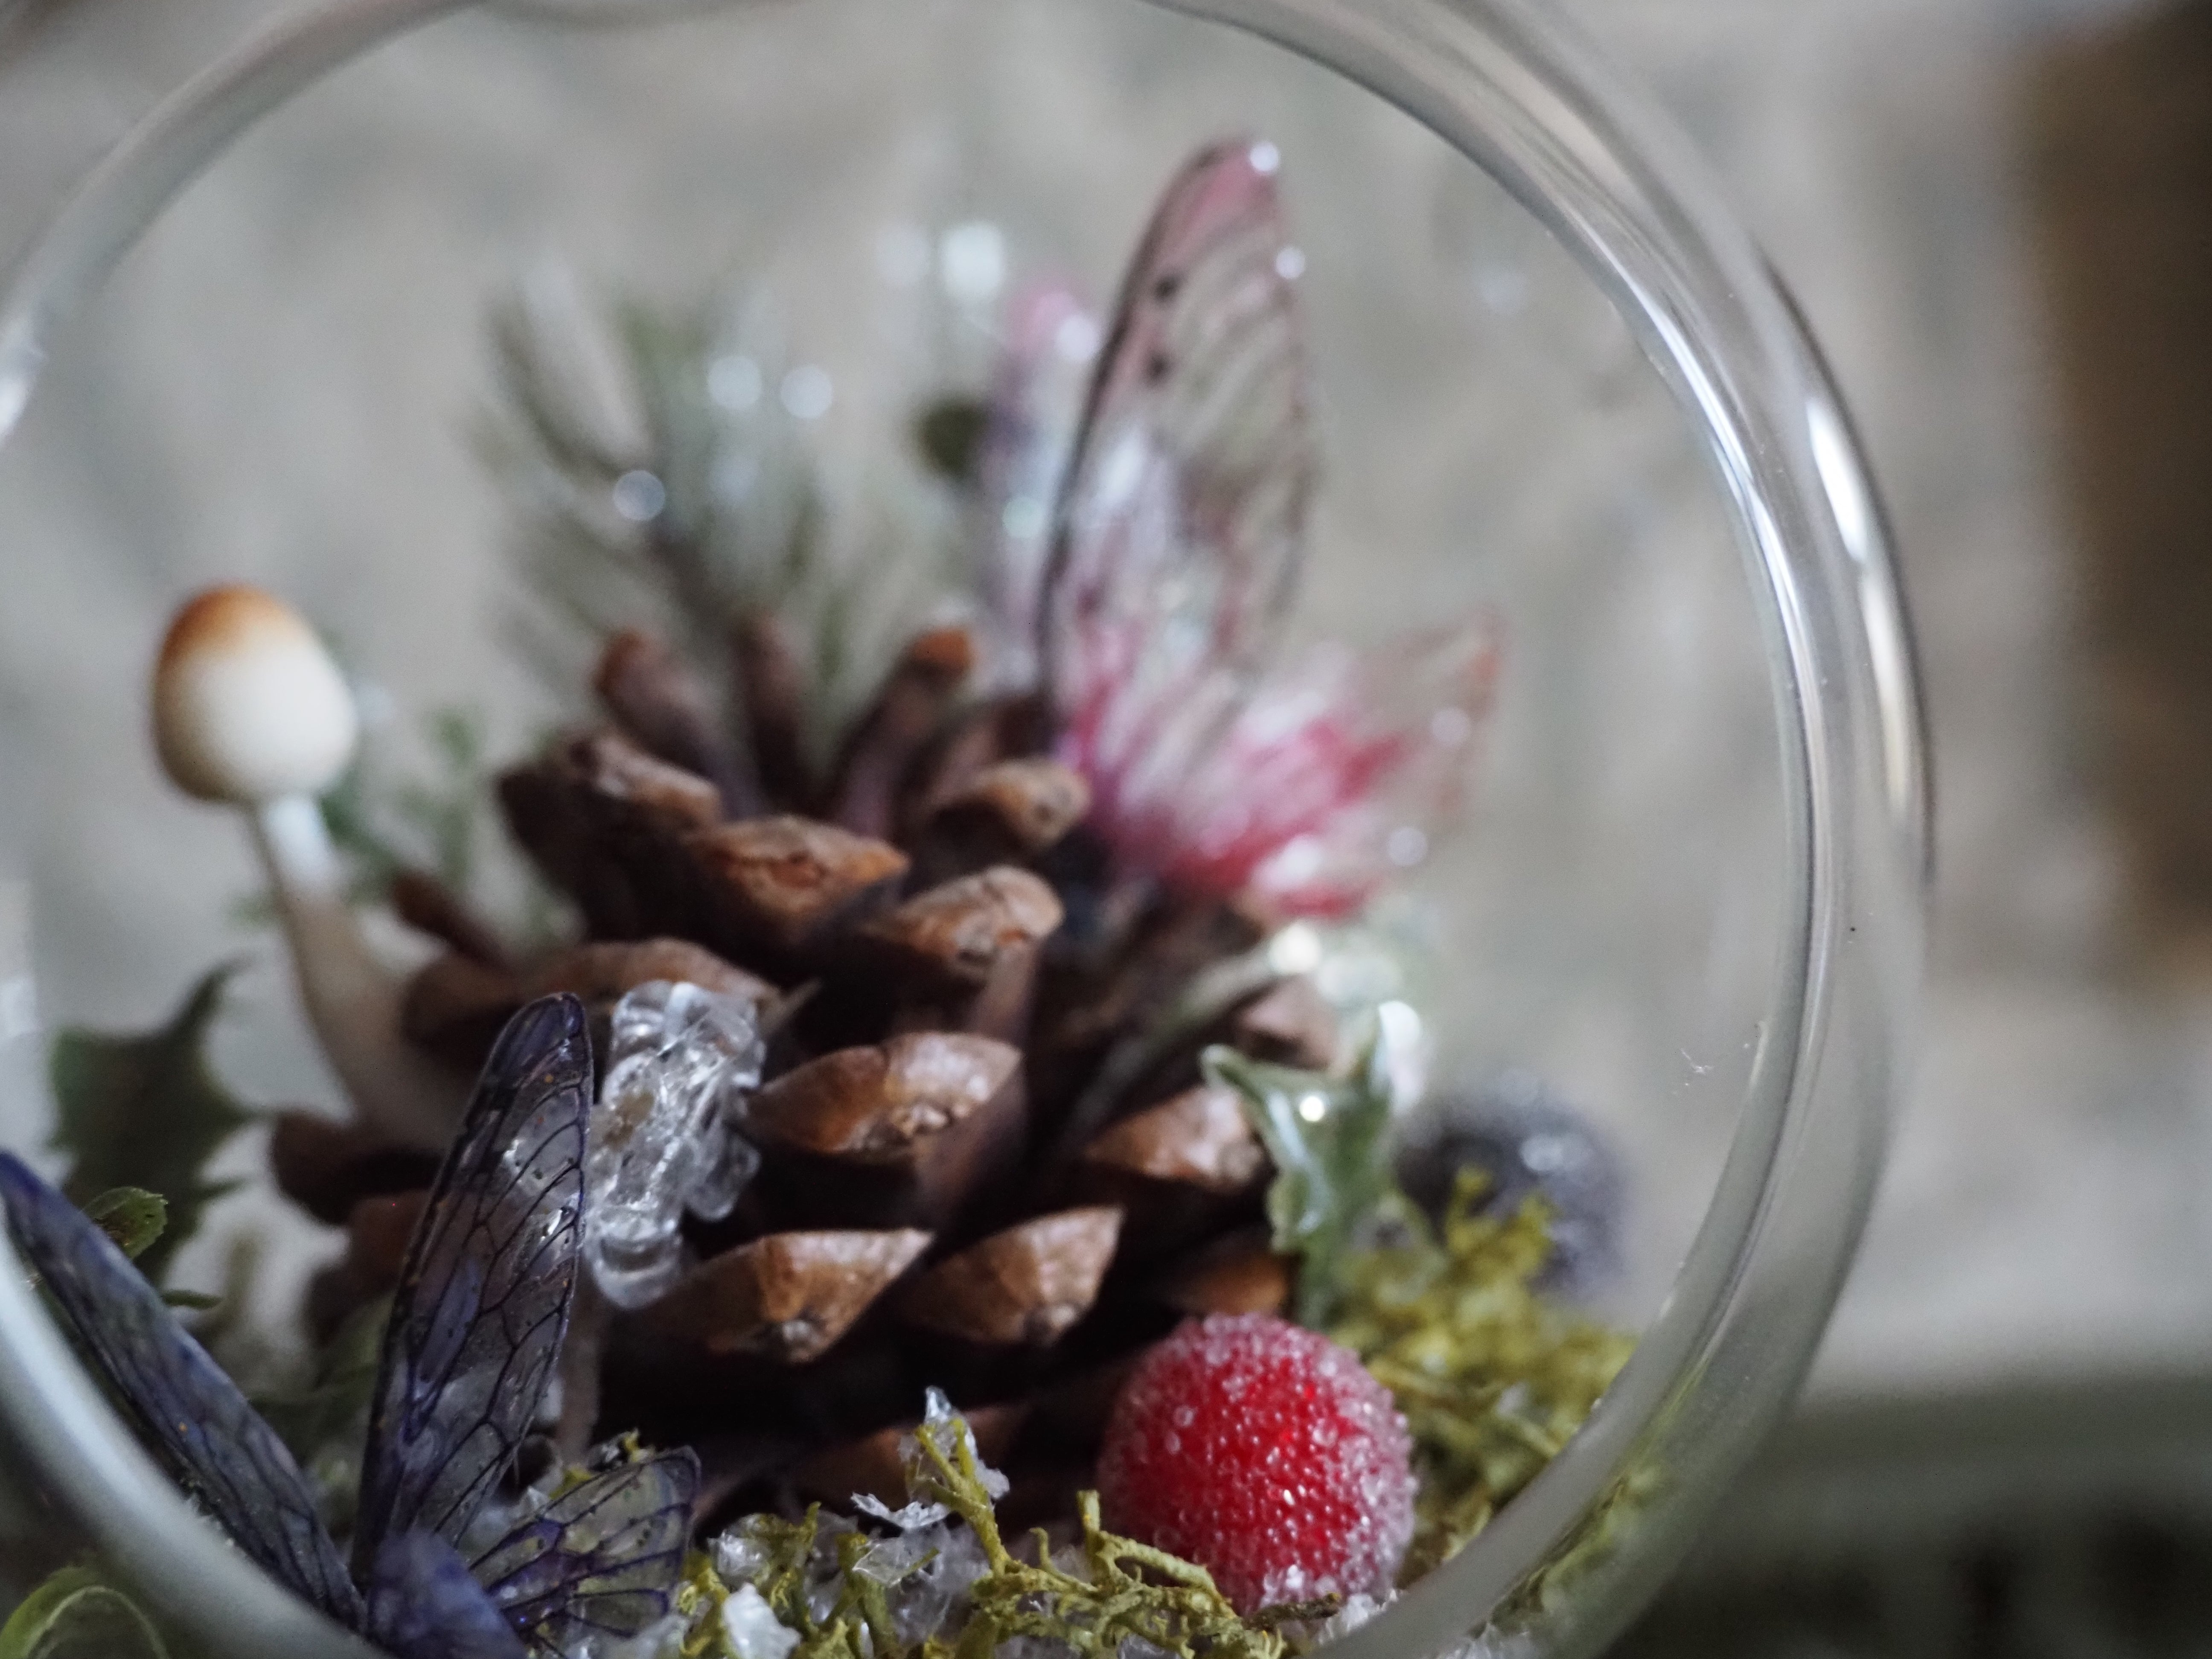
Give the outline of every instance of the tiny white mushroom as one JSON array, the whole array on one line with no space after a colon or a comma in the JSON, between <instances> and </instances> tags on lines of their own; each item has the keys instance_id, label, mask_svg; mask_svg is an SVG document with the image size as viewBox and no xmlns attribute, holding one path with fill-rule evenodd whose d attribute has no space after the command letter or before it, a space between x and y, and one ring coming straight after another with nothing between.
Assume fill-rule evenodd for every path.
<instances>
[{"instance_id":1,"label":"tiny white mushroom","mask_svg":"<svg viewBox=\"0 0 2212 1659\"><path fill-rule=\"evenodd\" d=\"M371 953L344 895L344 878L315 799L343 774L356 747L359 721L349 687L319 639L295 611L261 590L234 585L211 589L190 599L174 617L160 653L152 689L154 737L163 767L177 787L198 799L243 808L278 907L302 1002L324 1051L364 1123L410 1142L437 1149L448 1139L461 1103L459 1082L404 1041L399 1030L400 980Z\"/></svg>"}]
</instances>

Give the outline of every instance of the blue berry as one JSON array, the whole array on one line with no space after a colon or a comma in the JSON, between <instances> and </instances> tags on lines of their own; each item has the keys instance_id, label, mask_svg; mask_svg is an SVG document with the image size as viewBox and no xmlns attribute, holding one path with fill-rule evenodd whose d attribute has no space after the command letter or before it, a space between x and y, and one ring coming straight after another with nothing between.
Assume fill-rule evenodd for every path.
<instances>
[{"instance_id":1,"label":"blue berry","mask_svg":"<svg viewBox=\"0 0 2212 1659\"><path fill-rule=\"evenodd\" d=\"M1482 1207L1485 1213L1512 1208L1531 1192L1540 1192L1553 1206L1553 1258L1538 1281L1547 1289L1567 1297L1588 1296L1617 1279L1622 1266L1620 1229L1626 1181L1620 1157L1595 1126L1527 1072L1507 1072L1480 1089L1431 1096L1399 1158L1400 1183L1431 1217L1441 1216L1459 1169L1473 1165L1488 1173L1492 1183Z\"/></svg>"}]
</instances>

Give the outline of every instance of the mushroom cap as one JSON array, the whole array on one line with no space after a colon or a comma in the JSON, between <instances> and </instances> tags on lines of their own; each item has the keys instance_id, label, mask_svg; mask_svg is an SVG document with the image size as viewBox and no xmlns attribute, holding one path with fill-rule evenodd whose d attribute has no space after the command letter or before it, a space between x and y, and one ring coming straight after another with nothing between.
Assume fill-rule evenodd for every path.
<instances>
[{"instance_id":1,"label":"mushroom cap","mask_svg":"<svg viewBox=\"0 0 2212 1659\"><path fill-rule=\"evenodd\" d=\"M359 730L356 709L346 683L320 639L295 610L266 592L246 585L206 590L186 602L175 616L162 644L153 679L152 708L155 744L164 769L179 789L204 799L246 805L325 790L340 776L353 756Z\"/></svg>"}]
</instances>

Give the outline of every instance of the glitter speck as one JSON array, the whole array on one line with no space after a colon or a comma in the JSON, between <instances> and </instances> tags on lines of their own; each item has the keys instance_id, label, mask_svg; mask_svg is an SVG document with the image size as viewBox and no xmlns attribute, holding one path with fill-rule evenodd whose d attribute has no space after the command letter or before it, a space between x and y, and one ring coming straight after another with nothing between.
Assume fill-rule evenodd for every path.
<instances>
[{"instance_id":1,"label":"glitter speck","mask_svg":"<svg viewBox=\"0 0 2212 1659\"><path fill-rule=\"evenodd\" d=\"M1047 526L1048 511L1043 502L1031 496L1015 496L1007 501L1001 513L1001 525L1006 536L1018 541L1025 541L1041 535Z\"/></svg>"},{"instance_id":2,"label":"glitter speck","mask_svg":"<svg viewBox=\"0 0 2212 1659\"><path fill-rule=\"evenodd\" d=\"M666 489L659 477L644 470L634 470L622 475L612 486L611 493L613 507L621 517L633 523L647 523L659 516L666 506Z\"/></svg>"},{"instance_id":3,"label":"glitter speck","mask_svg":"<svg viewBox=\"0 0 2212 1659\"><path fill-rule=\"evenodd\" d=\"M1065 318L1054 331L1054 349L1063 359L1072 363L1089 362L1095 356L1102 343L1102 334L1098 323L1085 313L1076 312Z\"/></svg>"},{"instance_id":4,"label":"glitter speck","mask_svg":"<svg viewBox=\"0 0 2212 1659\"><path fill-rule=\"evenodd\" d=\"M958 302L978 305L994 300L1003 286L1007 274L1004 235L996 225L977 220L953 227L942 238L939 257L941 282L948 296Z\"/></svg>"},{"instance_id":5,"label":"glitter speck","mask_svg":"<svg viewBox=\"0 0 2212 1659\"><path fill-rule=\"evenodd\" d=\"M1286 926L1273 938L1267 947L1269 965L1276 973L1287 976L1311 972L1321 965L1324 956L1323 943L1318 932L1310 924L1301 921Z\"/></svg>"},{"instance_id":6,"label":"glitter speck","mask_svg":"<svg viewBox=\"0 0 2212 1659\"><path fill-rule=\"evenodd\" d=\"M1251 146L1248 155L1249 162L1255 172L1265 176L1272 175L1277 172L1281 163L1281 156L1278 147L1270 141L1261 140Z\"/></svg>"},{"instance_id":7,"label":"glitter speck","mask_svg":"<svg viewBox=\"0 0 2212 1659\"><path fill-rule=\"evenodd\" d=\"M1441 747L1455 747L1467 741L1473 732L1474 722L1465 710L1452 707L1437 709L1431 716L1429 724L1431 736Z\"/></svg>"},{"instance_id":8,"label":"glitter speck","mask_svg":"<svg viewBox=\"0 0 2212 1659\"><path fill-rule=\"evenodd\" d=\"M806 365L793 368L784 376L780 387L780 398L787 412L800 420L816 420L827 413L834 401L834 387L830 374L818 366Z\"/></svg>"},{"instance_id":9,"label":"glitter speck","mask_svg":"<svg viewBox=\"0 0 2212 1659\"><path fill-rule=\"evenodd\" d=\"M1297 1109L1299 1117L1309 1123L1319 1123L1326 1116L1327 1106L1325 1099L1318 1094L1309 1094L1300 1098Z\"/></svg>"},{"instance_id":10,"label":"glitter speck","mask_svg":"<svg viewBox=\"0 0 2212 1659\"><path fill-rule=\"evenodd\" d=\"M708 370L708 392L714 402L725 410L740 413L757 405L763 390L763 378L759 365L749 356L733 354L716 358Z\"/></svg>"},{"instance_id":11,"label":"glitter speck","mask_svg":"<svg viewBox=\"0 0 2212 1659\"><path fill-rule=\"evenodd\" d=\"M1307 265L1306 255L1297 247L1286 246L1278 251L1274 262L1274 268L1278 276L1285 282L1296 282L1304 273Z\"/></svg>"}]
</instances>

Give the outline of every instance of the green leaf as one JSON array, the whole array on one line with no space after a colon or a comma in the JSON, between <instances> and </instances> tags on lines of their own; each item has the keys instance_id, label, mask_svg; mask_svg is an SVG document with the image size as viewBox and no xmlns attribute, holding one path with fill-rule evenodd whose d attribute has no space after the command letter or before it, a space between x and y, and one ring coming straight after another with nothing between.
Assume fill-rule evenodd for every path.
<instances>
[{"instance_id":1,"label":"green leaf","mask_svg":"<svg viewBox=\"0 0 2212 1659\"><path fill-rule=\"evenodd\" d=\"M151 1619L125 1593L105 1583L93 1569L79 1565L61 1569L30 1593L0 1629L0 1659L167 1659L167 1653Z\"/></svg>"},{"instance_id":2,"label":"green leaf","mask_svg":"<svg viewBox=\"0 0 2212 1659\"><path fill-rule=\"evenodd\" d=\"M1200 1058L1208 1082L1235 1090L1278 1171L1266 1200L1275 1251L1300 1257L1297 1314L1309 1327L1324 1323L1340 1293L1343 1264L1375 1218L1407 1210L1391 1170L1392 1090L1380 1036L1371 1041L1347 1078L1258 1062L1224 1046L1210 1047Z\"/></svg>"},{"instance_id":3,"label":"green leaf","mask_svg":"<svg viewBox=\"0 0 2212 1659\"><path fill-rule=\"evenodd\" d=\"M58 1107L52 1145L72 1158L64 1188L79 1202L114 1188L137 1188L166 1195L168 1226L137 1258L149 1279L158 1281L177 1248L193 1235L206 1205L230 1188L205 1176L209 1159L251 1115L215 1078L205 1056L205 1039L236 964L224 964L204 976L166 1027L143 1036L114 1036L70 1029L57 1034L50 1056L52 1087Z\"/></svg>"},{"instance_id":4,"label":"green leaf","mask_svg":"<svg viewBox=\"0 0 2212 1659\"><path fill-rule=\"evenodd\" d=\"M97 1224L125 1254L135 1261L159 1239L167 1225L167 1204L160 1194L136 1187L119 1187L107 1190L86 1201L82 1207L85 1215Z\"/></svg>"}]
</instances>

